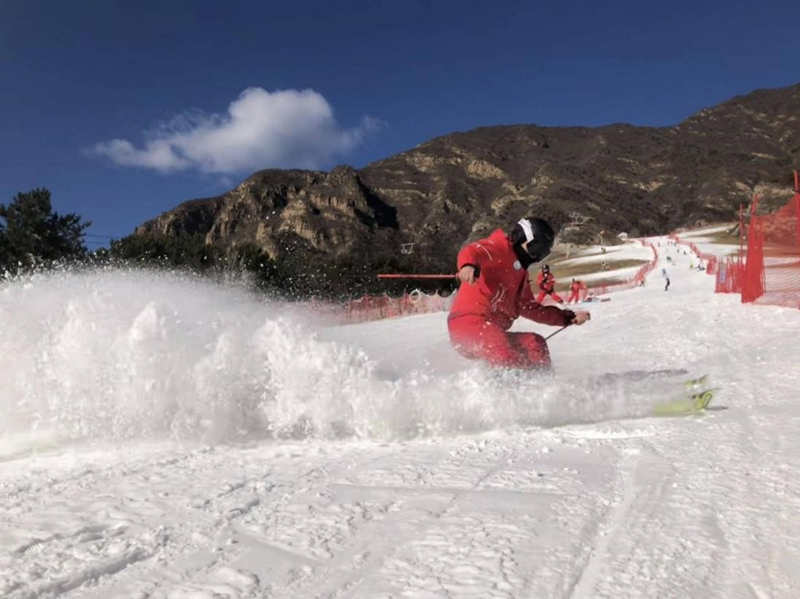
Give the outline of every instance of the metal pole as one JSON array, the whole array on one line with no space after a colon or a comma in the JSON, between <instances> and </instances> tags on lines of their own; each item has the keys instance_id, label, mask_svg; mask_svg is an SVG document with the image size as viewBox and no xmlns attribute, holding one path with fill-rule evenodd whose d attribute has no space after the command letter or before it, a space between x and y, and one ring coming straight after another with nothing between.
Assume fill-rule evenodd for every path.
<instances>
[{"instance_id":1,"label":"metal pole","mask_svg":"<svg viewBox=\"0 0 800 599\"><path fill-rule=\"evenodd\" d=\"M377 279L449 279L456 278L457 274L378 274Z\"/></svg>"},{"instance_id":2,"label":"metal pole","mask_svg":"<svg viewBox=\"0 0 800 599\"><path fill-rule=\"evenodd\" d=\"M549 339L567 328L569 325L565 325L556 331L545 337L545 340L549 340Z\"/></svg>"}]
</instances>

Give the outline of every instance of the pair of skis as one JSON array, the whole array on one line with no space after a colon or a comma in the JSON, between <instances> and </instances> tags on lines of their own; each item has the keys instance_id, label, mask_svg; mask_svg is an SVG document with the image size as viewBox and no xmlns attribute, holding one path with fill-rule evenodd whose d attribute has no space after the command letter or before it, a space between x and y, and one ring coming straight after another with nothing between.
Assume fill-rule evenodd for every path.
<instances>
[{"instance_id":1,"label":"pair of skis","mask_svg":"<svg viewBox=\"0 0 800 599\"><path fill-rule=\"evenodd\" d=\"M687 371L683 369L672 369L668 368L656 370L634 370L604 374L590 378L591 382L602 387L613 385L619 385L631 392L637 394L661 396L665 393L668 399L661 400L650 409L651 414L657 416L678 416L696 414L706 410L713 399L718 389L711 387L708 374L686 380ZM653 384L649 389L635 391L634 387L643 384ZM670 391L679 388L678 392Z\"/></svg>"},{"instance_id":2,"label":"pair of skis","mask_svg":"<svg viewBox=\"0 0 800 599\"><path fill-rule=\"evenodd\" d=\"M708 374L703 376L685 381L685 396L673 399L656 405L654 409L654 415L659 416L676 416L696 414L701 412L707 409L714 397L717 389L709 387Z\"/></svg>"}]
</instances>

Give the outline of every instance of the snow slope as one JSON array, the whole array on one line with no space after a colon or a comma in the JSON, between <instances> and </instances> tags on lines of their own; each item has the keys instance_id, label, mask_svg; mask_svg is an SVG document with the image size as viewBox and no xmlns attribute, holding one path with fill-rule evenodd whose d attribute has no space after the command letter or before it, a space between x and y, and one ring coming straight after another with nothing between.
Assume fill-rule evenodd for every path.
<instances>
[{"instance_id":1,"label":"snow slope","mask_svg":"<svg viewBox=\"0 0 800 599\"><path fill-rule=\"evenodd\" d=\"M588 304L593 320L551 338L555 372L551 378L492 372L459 357L449 348L443 313L338 328L246 293L168 275L112 272L44 277L0 285L0 550L0 596L9 597L493 597L800 597L800 427L799 310L741 305L735 296L713 295L713 278L688 268L690 257L677 253L669 292L664 292L659 266L644 287L616 294L610 302ZM653 403L672 392L665 384L597 385L591 374L667 368L708 374L721 389L711 411L697 417L649 418ZM548 333L555 330L532 324L518 327Z\"/></svg>"}]
</instances>

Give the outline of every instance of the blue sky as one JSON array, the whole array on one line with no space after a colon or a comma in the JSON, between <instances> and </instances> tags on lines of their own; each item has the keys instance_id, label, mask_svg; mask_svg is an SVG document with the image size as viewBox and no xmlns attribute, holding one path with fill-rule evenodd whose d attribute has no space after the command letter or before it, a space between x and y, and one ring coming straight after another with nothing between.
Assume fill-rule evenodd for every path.
<instances>
[{"instance_id":1,"label":"blue sky","mask_svg":"<svg viewBox=\"0 0 800 599\"><path fill-rule=\"evenodd\" d=\"M329 168L344 163L360 167L448 132L495 124L596 125L619 122L647 125L672 125L704 107L759 88L780 87L800 82L800 2L456 2L416 1L331 2L79 1L4 0L0 5L0 203L9 203L15 193L37 187L50 188L57 212L74 212L93 222L89 247L130 233L135 226L188 199L219 195L261 167Z\"/></svg>"}]
</instances>

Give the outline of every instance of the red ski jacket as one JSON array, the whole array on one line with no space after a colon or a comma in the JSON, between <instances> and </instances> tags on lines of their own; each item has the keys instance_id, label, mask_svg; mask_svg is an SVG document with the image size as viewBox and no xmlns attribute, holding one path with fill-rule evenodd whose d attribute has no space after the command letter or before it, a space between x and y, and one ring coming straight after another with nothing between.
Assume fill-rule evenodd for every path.
<instances>
[{"instance_id":1,"label":"red ski jacket","mask_svg":"<svg viewBox=\"0 0 800 599\"><path fill-rule=\"evenodd\" d=\"M586 285L581 281L576 281L572 283L571 282L570 288L571 292L576 293L586 290Z\"/></svg>"},{"instance_id":2,"label":"red ski jacket","mask_svg":"<svg viewBox=\"0 0 800 599\"><path fill-rule=\"evenodd\" d=\"M457 263L459 271L465 264L476 267L477 281L473 284L461 284L449 313L449 319L467 315L481 316L505 330L509 329L515 319L521 316L537 322L554 326L565 326L571 323L575 313L552 306L543 306L535 301L526 270L521 267L508 237L501 229L497 229L489 237L464 246L458 254Z\"/></svg>"},{"instance_id":3,"label":"red ski jacket","mask_svg":"<svg viewBox=\"0 0 800 599\"><path fill-rule=\"evenodd\" d=\"M554 276L550 273L544 273L540 271L537 276L537 284L540 289L549 293L554 290L555 282Z\"/></svg>"}]
</instances>

